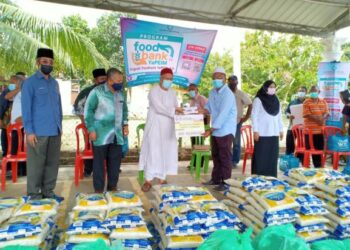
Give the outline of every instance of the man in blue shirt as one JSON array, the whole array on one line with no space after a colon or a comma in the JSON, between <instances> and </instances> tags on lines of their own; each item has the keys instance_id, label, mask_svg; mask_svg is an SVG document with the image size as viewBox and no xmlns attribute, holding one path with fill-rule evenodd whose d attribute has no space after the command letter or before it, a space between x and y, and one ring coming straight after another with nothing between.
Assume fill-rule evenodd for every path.
<instances>
[{"instance_id":1,"label":"man in blue shirt","mask_svg":"<svg viewBox=\"0 0 350 250\"><path fill-rule=\"evenodd\" d=\"M61 99L58 82L50 75L53 69L54 59L54 55L52 49L40 48L37 52L37 62L38 70L23 83L22 90L22 116L27 142L27 193L32 199L51 198L55 197L54 191L56 184L58 169L61 143L62 123L62 112Z\"/></svg>"},{"instance_id":2,"label":"man in blue shirt","mask_svg":"<svg viewBox=\"0 0 350 250\"><path fill-rule=\"evenodd\" d=\"M224 180L231 178L232 164L232 147L237 125L237 112L235 96L226 84L226 74L224 68L218 66L214 71L212 79L213 87L209 95L209 98L204 110L202 113L211 115L212 119L211 128L204 133L204 136L207 137L211 135L212 157L214 165L212 172L211 180L202 184L209 185L218 185L214 190L221 191L225 190Z\"/></svg>"}]
</instances>

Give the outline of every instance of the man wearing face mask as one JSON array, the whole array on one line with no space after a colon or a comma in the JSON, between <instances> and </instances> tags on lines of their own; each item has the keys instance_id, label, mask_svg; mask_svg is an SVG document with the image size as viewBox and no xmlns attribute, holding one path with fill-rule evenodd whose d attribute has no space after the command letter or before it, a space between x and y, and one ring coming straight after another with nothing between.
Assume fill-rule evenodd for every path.
<instances>
[{"instance_id":1,"label":"man wearing face mask","mask_svg":"<svg viewBox=\"0 0 350 250\"><path fill-rule=\"evenodd\" d=\"M233 93L234 93L237 107L237 125L235 139L233 147L233 153L232 151L233 156L232 160L233 164L233 167L237 167L238 162L239 164L241 153L241 133L240 131L243 123L247 121L250 117L252 109L252 102L247 94L237 88L238 83L238 79L236 75L231 75L228 80L229 82L229 87ZM246 114L243 113L246 106L247 108Z\"/></svg>"},{"instance_id":2,"label":"man wearing face mask","mask_svg":"<svg viewBox=\"0 0 350 250\"><path fill-rule=\"evenodd\" d=\"M51 198L55 197L54 191L56 184L59 162L61 142L62 124L62 110L61 99L58 82L51 76L54 63L54 54L51 49L41 48L37 52L37 62L38 70L23 83L21 92L22 114L23 123L26 135L27 149L27 193L32 199Z\"/></svg>"},{"instance_id":3,"label":"man wearing face mask","mask_svg":"<svg viewBox=\"0 0 350 250\"><path fill-rule=\"evenodd\" d=\"M319 98L319 94L320 92L318 86L312 86L310 92L310 98L306 99L303 104L303 112L304 124L305 128L309 128L312 129L313 141L315 149L320 150L324 150L324 140L322 130L322 128L325 124L325 122L329 115L329 111L327 102L323 99ZM314 167L317 168L321 167L322 163L321 162L321 155L313 155L312 158ZM306 148L308 149L310 148L308 134L305 137Z\"/></svg>"},{"instance_id":4,"label":"man wearing face mask","mask_svg":"<svg viewBox=\"0 0 350 250\"><path fill-rule=\"evenodd\" d=\"M126 101L126 97L123 90L123 75L121 71L115 68L110 68L107 72L107 82L96 87L91 91L87 99L84 113L85 123L88 130L90 139L93 144L93 185L96 193L103 193L105 186L104 164L106 161L107 171L107 191L116 191L119 177L119 172L122 156L122 146L124 143L124 136L127 136L129 132L128 127L128 110Z\"/></svg>"},{"instance_id":5,"label":"man wearing face mask","mask_svg":"<svg viewBox=\"0 0 350 250\"><path fill-rule=\"evenodd\" d=\"M205 114L210 114L212 119L211 124L211 128L204 133L205 138L211 135L212 156L214 167L212 171L211 179L207 182L203 183L205 185L218 185L214 190L221 191L225 190L225 180L231 178L232 166L232 146L236 132L237 122L237 112L235 96L226 84L226 74L223 67L217 67L212 75L212 79L213 88L210 92L208 102L202 112Z\"/></svg>"},{"instance_id":6,"label":"man wearing face mask","mask_svg":"<svg viewBox=\"0 0 350 250\"><path fill-rule=\"evenodd\" d=\"M74 108L74 114L78 116L83 124L84 122L85 124L84 117L84 109L86 102L87 99L91 91L97 86L106 82L106 72L104 68L97 68L99 69L94 69L92 72L94 79L94 85L88 87L82 90L77 97L75 101L73 106ZM86 159L88 160L84 160L84 176L87 177L91 176L93 168L93 161L90 159Z\"/></svg>"},{"instance_id":7,"label":"man wearing face mask","mask_svg":"<svg viewBox=\"0 0 350 250\"><path fill-rule=\"evenodd\" d=\"M285 111L285 113L290 122L289 121L289 125L286 138L286 153L287 155L294 154L295 147L294 143L294 139L291 128L292 128L293 120L296 118L291 114L291 110L290 107L294 105L298 105L303 104L304 101L306 97L307 92L307 88L305 86L301 86L303 87L300 87L296 95L296 98L291 101ZM300 155L299 158L302 161L300 162L304 162L302 160L303 155Z\"/></svg>"},{"instance_id":8,"label":"man wearing face mask","mask_svg":"<svg viewBox=\"0 0 350 250\"><path fill-rule=\"evenodd\" d=\"M149 102L149 107L145 129L141 148L139 166L140 170L144 170L145 182L142 187L142 191L147 192L151 189L153 179L157 178L160 184L165 184L167 175L173 175L177 174L178 166L178 147L175 132L175 128L174 117L176 112L182 113L182 108L179 109L175 91L171 89L173 78L173 71L169 68L163 68L160 73L160 81L159 85L155 85L150 91L148 96Z\"/></svg>"},{"instance_id":9,"label":"man wearing face mask","mask_svg":"<svg viewBox=\"0 0 350 250\"><path fill-rule=\"evenodd\" d=\"M84 109L87 98L91 91L97 86L106 82L106 72L104 68L97 68L99 69L94 69L92 72L94 79L94 85L87 87L80 92L77 97L75 101L73 106L74 108L74 114L78 116L81 120L82 123L84 123ZM88 172L91 174L91 171Z\"/></svg>"}]
</instances>

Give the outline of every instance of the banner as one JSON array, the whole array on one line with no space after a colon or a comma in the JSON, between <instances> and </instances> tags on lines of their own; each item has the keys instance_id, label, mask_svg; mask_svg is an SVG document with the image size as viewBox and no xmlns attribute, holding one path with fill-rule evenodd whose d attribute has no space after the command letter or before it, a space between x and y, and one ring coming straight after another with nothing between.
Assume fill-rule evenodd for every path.
<instances>
[{"instance_id":1,"label":"banner","mask_svg":"<svg viewBox=\"0 0 350 250\"><path fill-rule=\"evenodd\" d=\"M344 90L348 88L348 84L350 71L350 63L332 62L323 62L319 64L318 77L318 85L320 88L321 93L320 96L325 99L328 104L330 115L327 121L326 120L326 125L340 127L342 127L342 110L344 105L341 100L339 92Z\"/></svg>"},{"instance_id":2,"label":"banner","mask_svg":"<svg viewBox=\"0 0 350 250\"><path fill-rule=\"evenodd\" d=\"M212 47L217 31L213 30L207 30L191 29L175 26L143 21L127 18L121 18L121 27L126 77L129 87L145 84L154 83L158 83L160 78L160 72L162 68L167 67L171 68L174 73L173 83L185 87L192 83L198 84Z\"/></svg>"}]
</instances>

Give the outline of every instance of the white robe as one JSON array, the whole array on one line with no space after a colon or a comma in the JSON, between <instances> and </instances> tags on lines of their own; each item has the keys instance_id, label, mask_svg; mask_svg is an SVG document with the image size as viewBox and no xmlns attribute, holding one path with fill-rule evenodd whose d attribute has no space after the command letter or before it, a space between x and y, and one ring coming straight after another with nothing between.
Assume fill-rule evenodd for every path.
<instances>
[{"instance_id":1,"label":"white robe","mask_svg":"<svg viewBox=\"0 0 350 250\"><path fill-rule=\"evenodd\" d=\"M174 120L175 110L178 105L175 90L169 89L168 91L162 90L158 84L151 89L148 97L149 101L149 107L140 154L139 169L144 171L145 180L150 181L156 178L163 180L165 180L167 175L176 175L178 170L178 150L177 139L175 133L175 127Z\"/></svg>"}]
</instances>

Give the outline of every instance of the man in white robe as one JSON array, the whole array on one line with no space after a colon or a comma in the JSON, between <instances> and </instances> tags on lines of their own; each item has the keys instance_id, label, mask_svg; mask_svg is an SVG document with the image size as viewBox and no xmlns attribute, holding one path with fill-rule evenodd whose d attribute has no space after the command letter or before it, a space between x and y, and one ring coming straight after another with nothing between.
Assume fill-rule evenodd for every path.
<instances>
[{"instance_id":1,"label":"man in white robe","mask_svg":"<svg viewBox=\"0 0 350 250\"><path fill-rule=\"evenodd\" d=\"M164 68L161 72L160 81L159 85L155 85L151 90L148 97L149 101L149 109L140 154L139 169L144 170L145 182L142 188L143 192L148 192L152 186L152 179L157 178L160 184L166 184L166 175L176 175L178 170L178 152L177 139L175 133L175 128L174 117L176 112L182 113L182 109L178 107L178 104L175 91L171 88L173 77L173 71L169 68Z\"/></svg>"}]
</instances>

